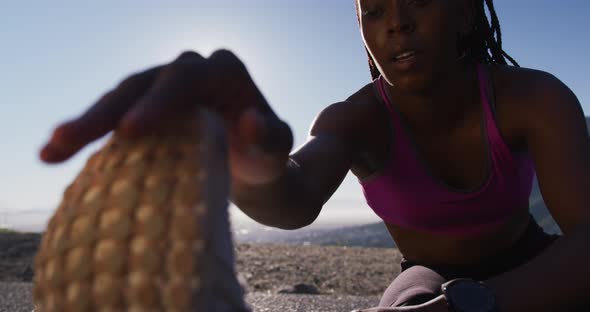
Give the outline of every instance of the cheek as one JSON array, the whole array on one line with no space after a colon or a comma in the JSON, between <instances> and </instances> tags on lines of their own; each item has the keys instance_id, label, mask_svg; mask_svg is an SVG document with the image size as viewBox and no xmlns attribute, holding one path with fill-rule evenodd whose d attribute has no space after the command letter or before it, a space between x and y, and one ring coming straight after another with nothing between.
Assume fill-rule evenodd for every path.
<instances>
[{"instance_id":1,"label":"cheek","mask_svg":"<svg viewBox=\"0 0 590 312\"><path fill-rule=\"evenodd\" d=\"M444 16L438 16L438 19L434 21L433 29L432 32L434 32L434 36L437 40L436 44L437 43L440 48L449 52L455 52L457 45L458 27L458 23L455 16L450 16L452 15L448 14Z\"/></svg>"},{"instance_id":2,"label":"cheek","mask_svg":"<svg viewBox=\"0 0 590 312\"><path fill-rule=\"evenodd\" d=\"M456 57L457 53L457 34L453 31L452 26L441 21L441 22L424 25L420 32L423 39L422 43L430 56L435 62L446 62L447 59Z\"/></svg>"},{"instance_id":3,"label":"cheek","mask_svg":"<svg viewBox=\"0 0 590 312\"><path fill-rule=\"evenodd\" d=\"M376 47L383 47L387 45L388 38L387 37L387 36L381 34L377 34L374 39Z\"/></svg>"},{"instance_id":4,"label":"cheek","mask_svg":"<svg viewBox=\"0 0 590 312\"><path fill-rule=\"evenodd\" d=\"M366 47L370 50L373 44L372 43L372 39L371 34L368 30L367 27L362 27L361 29L361 33L363 41L364 42Z\"/></svg>"},{"instance_id":5,"label":"cheek","mask_svg":"<svg viewBox=\"0 0 590 312\"><path fill-rule=\"evenodd\" d=\"M379 58L379 50L383 47L387 45L387 37L379 34L378 30L373 27L363 27L361 31L363 41L365 45L369 52L375 60L377 62Z\"/></svg>"}]
</instances>

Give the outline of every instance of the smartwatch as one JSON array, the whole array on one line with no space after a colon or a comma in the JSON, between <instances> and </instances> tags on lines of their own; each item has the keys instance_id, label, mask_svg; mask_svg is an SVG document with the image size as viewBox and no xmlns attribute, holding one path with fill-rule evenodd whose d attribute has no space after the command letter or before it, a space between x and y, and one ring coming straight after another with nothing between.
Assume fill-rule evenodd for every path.
<instances>
[{"instance_id":1,"label":"smartwatch","mask_svg":"<svg viewBox=\"0 0 590 312\"><path fill-rule=\"evenodd\" d=\"M494 292L487 285L482 282L476 281L472 279L461 278L449 281L441 286L441 290L447 301L451 312L498 312L497 308L497 304Z\"/></svg>"}]
</instances>

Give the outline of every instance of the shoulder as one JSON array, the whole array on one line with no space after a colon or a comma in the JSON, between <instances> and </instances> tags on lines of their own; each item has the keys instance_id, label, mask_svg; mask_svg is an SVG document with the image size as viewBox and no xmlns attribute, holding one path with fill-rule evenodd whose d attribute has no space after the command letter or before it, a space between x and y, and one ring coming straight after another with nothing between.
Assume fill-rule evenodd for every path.
<instances>
[{"instance_id":1,"label":"shoulder","mask_svg":"<svg viewBox=\"0 0 590 312\"><path fill-rule=\"evenodd\" d=\"M499 65L495 65L490 67L492 73L494 86L497 96L510 103L505 110L511 115L517 119L523 133L538 127L544 123L554 121L557 119L565 119L575 117L579 118L581 114L581 107L575 95L562 81L552 74L544 71L533 69Z\"/></svg>"},{"instance_id":2,"label":"shoulder","mask_svg":"<svg viewBox=\"0 0 590 312\"><path fill-rule=\"evenodd\" d=\"M376 128L379 122L375 122L378 116L376 103L377 99L374 94L371 82L350 95L345 100L328 105L317 114L313 121L309 131L309 138L317 137L321 137L337 142L352 153L353 166L356 166L370 148L374 141Z\"/></svg>"},{"instance_id":3,"label":"shoulder","mask_svg":"<svg viewBox=\"0 0 590 312\"><path fill-rule=\"evenodd\" d=\"M552 74L541 70L503 65L491 65L490 68L494 78L494 84L503 91L508 93L512 96L516 96L525 99L530 98L534 99L549 95L564 95L560 93L567 92L571 92L565 84Z\"/></svg>"},{"instance_id":4,"label":"shoulder","mask_svg":"<svg viewBox=\"0 0 590 312\"><path fill-rule=\"evenodd\" d=\"M515 100L520 100L519 104L514 109L522 109L531 113L530 109L543 109L544 106L555 105L556 100L566 101L575 99L573 92L560 80L552 74L544 71L534 69L495 65L491 67L491 72L493 73L495 89L503 95Z\"/></svg>"},{"instance_id":5,"label":"shoulder","mask_svg":"<svg viewBox=\"0 0 590 312\"><path fill-rule=\"evenodd\" d=\"M324 108L316 115L309 131L309 135L314 136L322 133L327 134L331 134L353 138L359 134L361 130L366 128L366 123L370 118L372 114L371 108L371 104L373 100L371 91L372 85L369 83L342 101L330 104Z\"/></svg>"}]
</instances>

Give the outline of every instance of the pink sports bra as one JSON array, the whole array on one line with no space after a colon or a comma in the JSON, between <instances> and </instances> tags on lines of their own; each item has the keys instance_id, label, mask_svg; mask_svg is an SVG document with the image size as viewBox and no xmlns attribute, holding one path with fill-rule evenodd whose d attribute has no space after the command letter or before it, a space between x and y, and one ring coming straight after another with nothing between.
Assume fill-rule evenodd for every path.
<instances>
[{"instance_id":1,"label":"pink sports bra","mask_svg":"<svg viewBox=\"0 0 590 312\"><path fill-rule=\"evenodd\" d=\"M382 76L374 81L384 102L391 114L394 146L391 157L380 171L368 177L359 180L367 203L381 219L389 223L412 229L441 234L468 235L490 231L502 224L519 209L527 208L534 174L534 164L528 153L513 153L505 143L494 121L493 108L489 103L493 101L492 90L483 66L480 63L477 67L483 113L482 135L486 141L487 165L488 174L483 184L474 190L460 190L446 184L432 175L429 169L421 158L398 110L389 100L384 90Z\"/></svg>"}]
</instances>

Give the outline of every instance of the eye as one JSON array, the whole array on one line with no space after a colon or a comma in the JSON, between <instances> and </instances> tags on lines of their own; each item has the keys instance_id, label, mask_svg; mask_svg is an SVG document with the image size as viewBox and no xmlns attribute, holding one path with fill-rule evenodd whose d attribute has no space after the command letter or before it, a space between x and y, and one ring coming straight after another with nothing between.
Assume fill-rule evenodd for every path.
<instances>
[{"instance_id":1,"label":"eye","mask_svg":"<svg viewBox=\"0 0 590 312\"><path fill-rule=\"evenodd\" d=\"M377 8L363 11L362 14L364 16L370 17L371 18L375 18L379 17L383 14L384 10L382 8L378 7Z\"/></svg>"}]
</instances>

